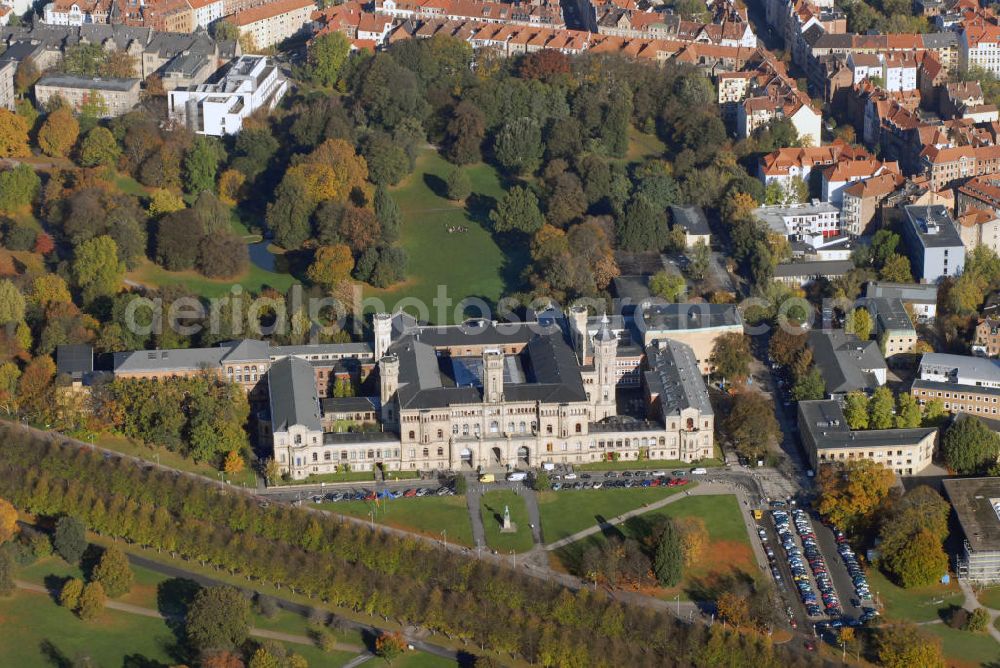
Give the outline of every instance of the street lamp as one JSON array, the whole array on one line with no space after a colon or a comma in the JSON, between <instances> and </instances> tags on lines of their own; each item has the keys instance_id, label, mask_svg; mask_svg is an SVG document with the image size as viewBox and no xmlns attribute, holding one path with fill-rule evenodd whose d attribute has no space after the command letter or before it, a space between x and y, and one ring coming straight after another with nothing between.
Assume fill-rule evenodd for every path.
<instances>
[{"instance_id":1,"label":"street lamp","mask_svg":"<svg viewBox=\"0 0 1000 668\"><path fill-rule=\"evenodd\" d=\"M679 594L674 597L677 605L677 617L680 618L680 607Z\"/></svg>"},{"instance_id":2,"label":"street lamp","mask_svg":"<svg viewBox=\"0 0 1000 668\"><path fill-rule=\"evenodd\" d=\"M516 570L516 554L514 550L512 550L514 549L510 550L510 554L512 555L513 561L513 566Z\"/></svg>"},{"instance_id":3,"label":"street lamp","mask_svg":"<svg viewBox=\"0 0 1000 668\"><path fill-rule=\"evenodd\" d=\"M447 530L443 529L441 532L443 536L444 544L446 550L447 548Z\"/></svg>"}]
</instances>

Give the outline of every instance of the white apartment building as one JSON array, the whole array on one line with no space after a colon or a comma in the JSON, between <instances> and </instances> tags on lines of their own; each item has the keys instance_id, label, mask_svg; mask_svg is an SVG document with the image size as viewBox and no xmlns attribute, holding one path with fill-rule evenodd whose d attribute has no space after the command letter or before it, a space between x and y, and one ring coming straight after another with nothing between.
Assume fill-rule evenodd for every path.
<instances>
[{"instance_id":1,"label":"white apartment building","mask_svg":"<svg viewBox=\"0 0 1000 668\"><path fill-rule=\"evenodd\" d=\"M965 71L972 67L979 67L990 71L995 74L1000 74L1000 27L987 22L982 19L976 19L965 23L959 33L959 61L960 69Z\"/></svg>"},{"instance_id":2,"label":"white apartment building","mask_svg":"<svg viewBox=\"0 0 1000 668\"><path fill-rule=\"evenodd\" d=\"M207 28L215 21L221 19L224 15L224 0L187 0L193 11L193 20L195 27L202 27Z\"/></svg>"},{"instance_id":3,"label":"white apartment building","mask_svg":"<svg viewBox=\"0 0 1000 668\"><path fill-rule=\"evenodd\" d=\"M842 232L839 208L830 203L814 200L809 203L795 204L784 206L770 206L758 207L751 212L754 217L767 225L770 230L794 240L801 240L809 242L814 246L821 246L826 238L839 236Z\"/></svg>"},{"instance_id":4,"label":"white apartment building","mask_svg":"<svg viewBox=\"0 0 1000 668\"><path fill-rule=\"evenodd\" d=\"M168 109L170 116L193 131L202 134L217 136L236 133L242 128L242 120L261 108L273 109L287 91L287 81L276 67L264 56L244 55L237 60L221 81L213 84L201 84L184 89L177 89L169 92Z\"/></svg>"}]
</instances>

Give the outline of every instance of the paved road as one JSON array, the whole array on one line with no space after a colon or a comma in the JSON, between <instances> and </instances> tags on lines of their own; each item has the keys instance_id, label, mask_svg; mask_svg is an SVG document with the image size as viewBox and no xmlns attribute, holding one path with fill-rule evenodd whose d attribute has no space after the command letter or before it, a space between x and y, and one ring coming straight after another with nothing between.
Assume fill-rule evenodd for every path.
<instances>
[{"instance_id":1,"label":"paved road","mask_svg":"<svg viewBox=\"0 0 1000 668\"><path fill-rule=\"evenodd\" d=\"M990 622L987 628L991 636L998 642L1000 642L1000 630L997 629L995 624L996 620L1000 614L1000 610L989 608L981 604L978 600L969 582L964 579L959 579L959 584L965 597L963 607L970 611L980 607L984 608L990 614Z\"/></svg>"}]
</instances>

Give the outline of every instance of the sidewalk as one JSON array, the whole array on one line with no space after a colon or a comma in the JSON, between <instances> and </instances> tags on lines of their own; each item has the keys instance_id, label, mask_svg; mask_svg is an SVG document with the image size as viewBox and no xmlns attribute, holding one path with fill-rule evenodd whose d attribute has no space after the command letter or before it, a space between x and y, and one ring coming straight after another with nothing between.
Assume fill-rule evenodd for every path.
<instances>
[{"instance_id":1,"label":"sidewalk","mask_svg":"<svg viewBox=\"0 0 1000 668\"><path fill-rule=\"evenodd\" d=\"M981 607L987 611L990 617L990 621L987 630L992 637L1000 644L1000 631L996 628L995 623L998 616L1000 616L1000 611L984 606L978 601L972 588L968 582L963 579L959 579L959 585L965 597L963 608L971 611Z\"/></svg>"}]
</instances>

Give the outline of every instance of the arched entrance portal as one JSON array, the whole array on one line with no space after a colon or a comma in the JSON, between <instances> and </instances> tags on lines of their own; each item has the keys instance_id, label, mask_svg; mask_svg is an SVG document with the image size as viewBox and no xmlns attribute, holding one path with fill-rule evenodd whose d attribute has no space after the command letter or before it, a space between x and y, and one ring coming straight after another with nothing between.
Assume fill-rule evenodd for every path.
<instances>
[{"instance_id":1,"label":"arched entrance portal","mask_svg":"<svg viewBox=\"0 0 1000 668\"><path fill-rule=\"evenodd\" d=\"M530 466L530 453L529 449L525 446L520 446L517 451L518 464L525 466Z\"/></svg>"},{"instance_id":2,"label":"arched entrance portal","mask_svg":"<svg viewBox=\"0 0 1000 668\"><path fill-rule=\"evenodd\" d=\"M460 454L461 460L463 467L473 468L473 452L467 448L462 450Z\"/></svg>"}]
</instances>

